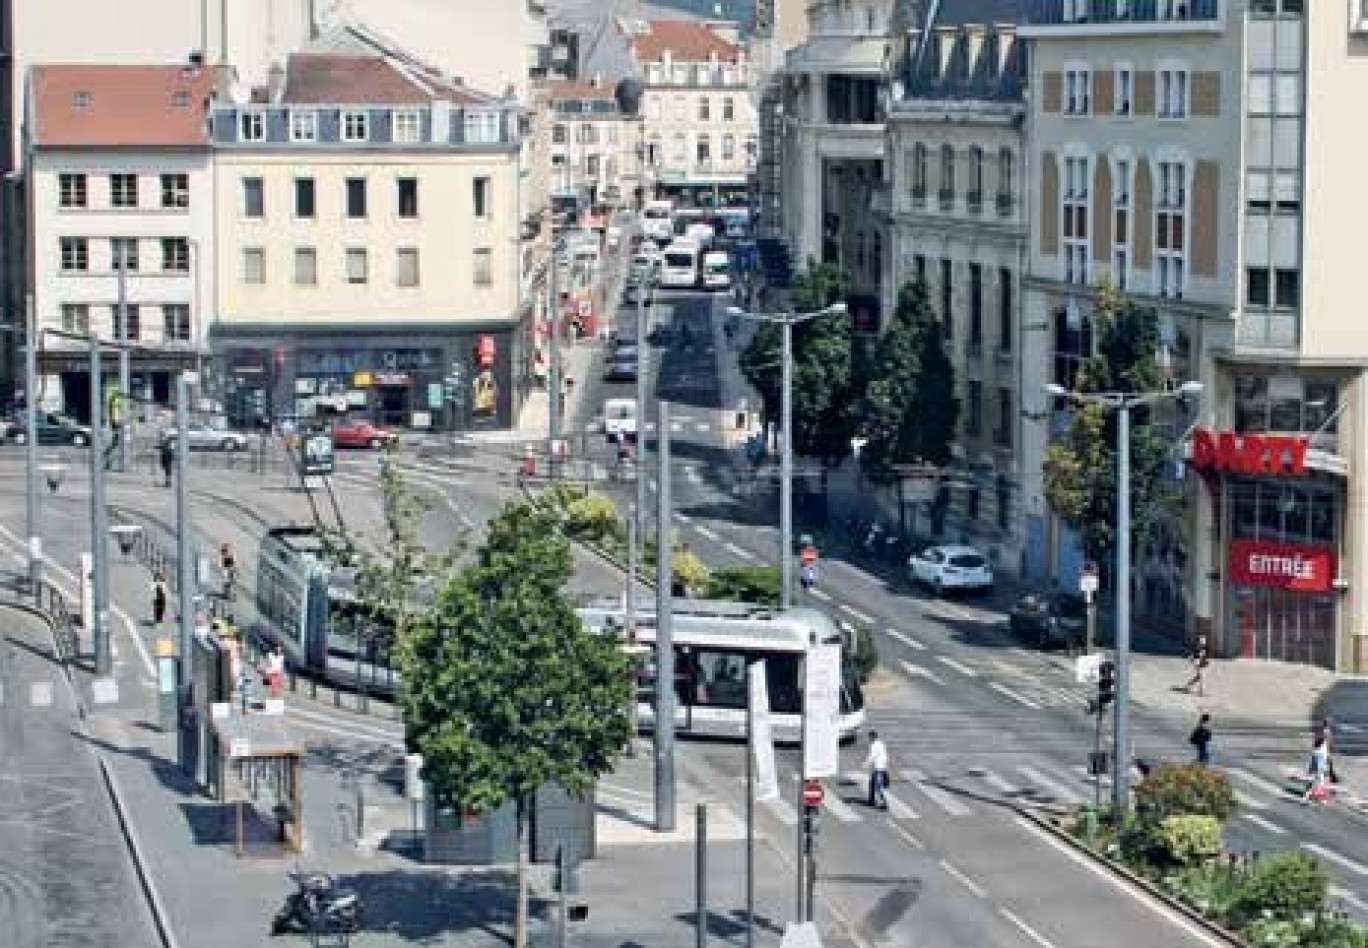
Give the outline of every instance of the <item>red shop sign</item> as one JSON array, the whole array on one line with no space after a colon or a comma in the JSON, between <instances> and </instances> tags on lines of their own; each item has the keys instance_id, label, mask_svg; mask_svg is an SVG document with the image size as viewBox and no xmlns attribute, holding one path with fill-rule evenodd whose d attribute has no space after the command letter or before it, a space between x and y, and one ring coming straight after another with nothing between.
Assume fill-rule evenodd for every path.
<instances>
[{"instance_id":1,"label":"red shop sign","mask_svg":"<svg viewBox=\"0 0 1368 948\"><path fill-rule=\"evenodd\" d=\"M492 336L486 335L481 335L478 341L477 352L479 364L481 368L487 368L493 366L495 362L497 351L495 340Z\"/></svg>"},{"instance_id":2,"label":"red shop sign","mask_svg":"<svg viewBox=\"0 0 1368 948\"><path fill-rule=\"evenodd\" d=\"M1327 592L1332 590L1336 574L1336 553L1333 547L1246 539L1235 539L1230 542L1229 563L1231 581L1238 585L1272 586L1296 591L1311 592Z\"/></svg>"},{"instance_id":3,"label":"red shop sign","mask_svg":"<svg viewBox=\"0 0 1368 948\"><path fill-rule=\"evenodd\" d=\"M1201 471L1224 471L1256 474L1260 473L1301 475L1305 473L1305 462L1310 439L1303 435L1282 435L1240 434L1228 431L1217 432L1204 428L1198 428L1193 431L1192 452L1192 466Z\"/></svg>"}]
</instances>

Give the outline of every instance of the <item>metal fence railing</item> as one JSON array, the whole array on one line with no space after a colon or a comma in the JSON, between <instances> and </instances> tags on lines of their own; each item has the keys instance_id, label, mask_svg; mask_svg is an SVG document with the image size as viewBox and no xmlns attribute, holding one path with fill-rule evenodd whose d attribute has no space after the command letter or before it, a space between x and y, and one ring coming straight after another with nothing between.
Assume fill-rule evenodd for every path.
<instances>
[{"instance_id":1,"label":"metal fence railing","mask_svg":"<svg viewBox=\"0 0 1368 948\"><path fill-rule=\"evenodd\" d=\"M79 657L79 634L75 618L62 591L45 579L40 583L36 593L28 576L21 573L13 573L2 587L8 599L15 604L37 609L48 618L52 626L57 658L64 664L74 663Z\"/></svg>"}]
</instances>

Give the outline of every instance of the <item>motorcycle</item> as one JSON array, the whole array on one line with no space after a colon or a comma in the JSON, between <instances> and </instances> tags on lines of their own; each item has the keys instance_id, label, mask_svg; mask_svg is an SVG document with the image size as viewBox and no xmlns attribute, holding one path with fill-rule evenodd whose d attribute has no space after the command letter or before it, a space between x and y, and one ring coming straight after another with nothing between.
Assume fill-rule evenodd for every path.
<instances>
[{"instance_id":1,"label":"motorcycle","mask_svg":"<svg viewBox=\"0 0 1368 948\"><path fill-rule=\"evenodd\" d=\"M359 895L349 888L337 886L331 876L325 873L304 873L297 870L287 873L297 890L290 893L272 921L271 935L280 935L293 932L306 934L323 933L355 933L361 924L362 907Z\"/></svg>"}]
</instances>

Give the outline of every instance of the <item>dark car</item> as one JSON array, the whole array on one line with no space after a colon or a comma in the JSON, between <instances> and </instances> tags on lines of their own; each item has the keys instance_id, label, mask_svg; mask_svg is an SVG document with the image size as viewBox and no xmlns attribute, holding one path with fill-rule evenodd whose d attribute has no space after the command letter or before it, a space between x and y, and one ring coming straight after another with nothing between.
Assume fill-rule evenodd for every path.
<instances>
[{"instance_id":1,"label":"dark car","mask_svg":"<svg viewBox=\"0 0 1368 948\"><path fill-rule=\"evenodd\" d=\"M66 416L49 412L39 412L36 419L37 443L41 445L69 445L79 447L88 446L91 441L91 431L89 427L81 424ZM21 416L7 427L6 437L17 444L24 444L27 440L25 417Z\"/></svg>"},{"instance_id":2,"label":"dark car","mask_svg":"<svg viewBox=\"0 0 1368 948\"><path fill-rule=\"evenodd\" d=\"M379 427L363 419L342 418L333 422L331 430L335 447L348 448L368 448L377 449L388 446L396 442L399 437L393 432Z\"/></svg>"},{"instance_id":3,"label":"dark car","mask_svg":"<svg viewBox=\"0 0 1368 948\"><path fill-rule=\"evenodd\" d=\"M603 378L605 382L635 382L638 374L638 359L634 352L629 355L615 355L606 362Z\"/></svg>"},{"instance_id":4,"label":"dark car","mask_svg":"<svg viewBox=\"0 0 1368 948\"><path fill-rule=\"evenodd\" d=\"M1078 594L1057 592L1046 594L1028 594L1017 600L1010 613L1009 628L1014 635L1044 648L1059 645L1070 647L1083 644L1086 634L1087 608L1084 598Z\"/></svg>"}]
</instances>

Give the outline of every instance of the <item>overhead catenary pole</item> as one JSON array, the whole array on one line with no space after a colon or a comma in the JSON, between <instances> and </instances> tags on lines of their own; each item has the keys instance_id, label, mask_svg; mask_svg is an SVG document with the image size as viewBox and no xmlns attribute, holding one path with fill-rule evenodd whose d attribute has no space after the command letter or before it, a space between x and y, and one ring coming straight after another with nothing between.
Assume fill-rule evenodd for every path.
<instances>
[{"instance_id":1,"label":"overhead catenary pole","mask_svg":"<svg viewBox=\"0 0 1368 948\"><path fill-rule=\"evenodd\" d=\"M1129 737L1130 579L1130 460L1129 429L1131 402L1122 397L1118 403L1118 473L1116 577L1116 687L1113 766L1113 805L1119 813L1128 810L1130 766Z\"/></svg>"},{"instance_id":2,"label":"overhead catenary pole","mask_svg":"<svg viewBox=\"0 0 1368 948\"><path fill-rule=\"evenodd\" d=\"M673 832L676 825L674 754L675 721L674 660L672 628L672 580L671 519L669 405L663 400L658 403L658 513L656 537L657 576L656 581L656 656L654 754L655 827L658 832Z\"/></svg>"},{"instance_id":3,"label":"overhead catenary pole","mask_svg":"<svg viewBox=\"0 0 1368 948\"><path fill-rule=\"evenodd\" d=\"M639 552L640 547L638 529L639 507L634 503L629 511L628 526L628 571L625 591L626 635L629 646L637 646L638 603L637 598ZM636 755L636 745L639 728L638 703L638 658L634 649L631 676L632 687L629 708L630 735L625 754L633 759Z\"/></svg>"},{"instance_id":4,"label":"overhead catenary pole","mask_svg":"<svg viewBox=\"0 0 1368 948\"><path fill-rule=\"evenodd\" d=\"M181 765L184 770L190 765L190 691L193 680L195 598L189 521L188 476L189 378L186 372L179 372L176 383L176 428L178 435L176 446L176 515L178 610L178 649L180 660L180 678L178 691L181 735Z\"/></svg>"},{"instance_id":5,"label":"overhead catenary pole","mask_svg":"<svg viewBox=\"0 0 1368 948\"><path fill-rule=\"evenodd\" d=\"M91 495L91 541L93 572L92 586L94 613L93 643L96 676L106 676L112 671L112 654L109 637L108 564L107 538L108 532L103 453L103 406L100 341L93 332L88 335L89 355L91 435L90 442ZM34 430L30 435L30 441L37 434Z\"/></svg>"},{"instance_id":6,"label":"overhead catenary pole","mask_svg":"<svg viewBox=\"0 0 1368 948\"><path fill-rule=\"evenodd\" d=\"M41 537L38 483L38 458L36 430L38 393L37 388L36 347L38 335L33 295L29 294L26 299L25 354L25 397L26 517L29 579L35 598L40 597L43 578L43 554Z\"/></svg>"},{"instance_id":7,"label":"overhead catenary pole","mask_svg":"<svg viewBox=\"0 0 1368 948\"><path fill-rule=\"evenodd\" d=\"M124 255L121 251L116 260L118 279L118 301L119 317L117 321L117 333L119 365L119 414L110 420L112 425L118 425L114 435L118 440L118 467L120 472L127 473L131 467L131 446L129 442L129 425L128 420L131 403L131 380L130 353L127 345L128 337L127 269Z\"/></svg>"},{"instance_id":8,"label":"overhead catenary pole","mask_svg":"<svg viewBox=\"0 0 1368 948\"><path fill-rule=\"evenodd\" d=\"M563 432L562 401L564 386L562 375L560 344L561 320L558 279L560 243L553 253L548 281L548 316L550 331L548 386L549 407L548 420L548 475L555 477L558 470L558 456Z\"/></svg>"},{"instance_id":9,"label":"overhead catenary pole","mask_svg":"<svg viewBox=\"0 0 1368 948\"><path fill-rule=\"evenodd\" d=\"M646 490L646 460L647 456L646 419L646 407L648 395L647 372L649 360L639 355L646 351L647 319L644 299L639 290L636 311L636 342L638 349L636 391L636 417L635 476L636 516L638 520L639 536L644 542L647 505Z\"/></svg>"},{"instance_id":10,"label":"overhead catenary pole","mask_svg":"<svg viewBox=\"0 0 1368 948\"><path fill-rule=\"evenodd\" d=\"M781 388L781 450L780 545L780 606L785 610L792 606L793 571L792 510L793 449L792 426L792 330L794 319L786 316L782 321Z\"/></svg>"}]
</instances>

